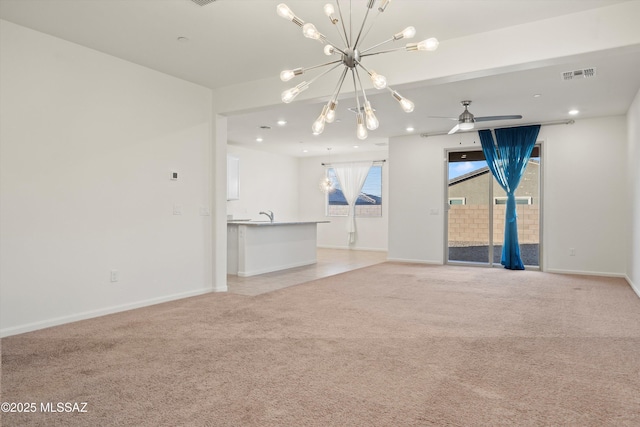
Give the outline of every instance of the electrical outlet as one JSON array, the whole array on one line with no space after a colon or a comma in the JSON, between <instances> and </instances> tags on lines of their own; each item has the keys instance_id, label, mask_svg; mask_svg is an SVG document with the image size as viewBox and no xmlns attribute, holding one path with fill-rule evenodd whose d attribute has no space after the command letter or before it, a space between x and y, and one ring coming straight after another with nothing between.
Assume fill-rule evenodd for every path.
<instances>
[{"instance_id":1,"label":"electrical outlet","mask_svg":"<svg viewBox=\"0 0 640 427\"><path fill-rule=\"evenodd\" d=\"M119 276L119 271L115 270L111 270L110 275L110 281L113 282L118 282L119 280L120 274Z\"/></svg>"},{"instance_id":2,"label":"electrical outlet","mask_svg":"<svg viewBox=\"0 0 640 427\"><path fill-rule=\"evenodd\" d=\"M173 215L182 215L182 206L178 204L174 204L173 207Z\"/></svg>"}]
</instances>

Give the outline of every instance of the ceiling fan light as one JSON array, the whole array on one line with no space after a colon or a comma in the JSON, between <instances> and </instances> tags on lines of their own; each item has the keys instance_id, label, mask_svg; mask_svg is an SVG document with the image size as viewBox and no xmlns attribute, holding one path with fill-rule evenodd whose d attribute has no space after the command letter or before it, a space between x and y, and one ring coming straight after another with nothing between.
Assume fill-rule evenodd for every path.
<instances>
[{"instance_id":1,"label":"ceiling fan light","mask_svg":"<svg viewBox=\"0 0 640 427\"><path fill-rule=\"evenodd\" d=\"M474 123L472 122L467 122L465 123L460 123L459 125L459 129L462 130L470 130L474 128Z\"/></svg>"}]
</instances>

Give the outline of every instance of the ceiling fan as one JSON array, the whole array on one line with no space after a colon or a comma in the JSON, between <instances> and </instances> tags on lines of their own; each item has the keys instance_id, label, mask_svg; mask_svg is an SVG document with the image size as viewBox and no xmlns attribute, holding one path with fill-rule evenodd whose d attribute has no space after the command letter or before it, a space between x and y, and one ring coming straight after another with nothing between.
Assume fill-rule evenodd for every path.
<instances>
[{"instance_id":1,"label":"ceiling fan","mask_svg":"<svg viewBox=\"0 0 640 427\"><path fill-rule=\"evenodd\" d=\"M475 117L472 113L467 110L472 101L468 100L460 102L464 106L464 110L462 114L456 118L453 118L445 117L459 122L447 134L452 134L460 130L465 131L473 129L475 122L503 120L517 119L521 119L523 115L509 115L491 116ZM440 118L446 118L444 117L437 117Z\"/></svg>"}]
</instances>

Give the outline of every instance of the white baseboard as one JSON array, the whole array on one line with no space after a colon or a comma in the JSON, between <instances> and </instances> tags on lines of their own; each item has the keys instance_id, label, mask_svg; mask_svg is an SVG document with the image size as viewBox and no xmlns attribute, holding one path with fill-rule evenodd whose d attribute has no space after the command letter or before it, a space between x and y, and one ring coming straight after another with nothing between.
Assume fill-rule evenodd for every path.
<instances>
[{"instance_id":1,"label":"white baseboard","mask_svg":"<svg viewBox=\"0 0 640 427\"><path fill-rule=\"evenodd\" d=\"M544 272L550 273L561 274L585 275L590 276L612 277L617 278L625 278L624 274L617 273L603 272L581 271L568 270L558 269L544 269Z\"/></svg>"},{"instance_id":2,"label":"white baseboard","mask_svg":"<svg viewBox=\"0 0 640 427\"><path fill-rule=\"evenodd\" d=\"M26 324L24 325L0 329L0 337L6 337L19 334L64 324L130 310L162 303L205 294L212 292L217 292L222 290L208 288L199 290L170 295L137 302L88 311L84 312ZM224 290L226 292L226 285Z\"/></svg>"},{"instance_id":3,"label":"white baseboard","mask_svg":"<svg viewBox=\"0 0 640 427\"><path fill-rule=\"evenodd\" d=\"M238 271L237 275L240 277L247 277L278 271L293 268L316 264L318 260L315 259L293 263L275 266L259 269L248 271Z\"/></svg>"},{"instance_id":4,"label":"white baseboard","mask_svg":"<svg viewBox=\"0 0 640 427\"><path fill-rule=\"evenodd\" d=\"M629 275L625 275L624 277L632 289L636 294L640 299L640 287L636 286L628 276Z\"/></svg>"},{"instance_id":5,"label":"white baseboard","mask_svg":"<svg viewBox=\"0 0 640 427\"><path fill-rule=\"evenodd\" d=\"M388 263L389 262L397 262L406 263L417 264L436 265L443 265L443 261L422 260L414 259L392 258L387 258Z\"/></svg>"},{"instance_id":6,"label":"white baseboard","mask_svg":"<svg viewBox=\"0 0 640 427\"><path fill-rule=\"evenodd\" d=\"M317 248L324 249L328 249L349 250L365 251L378 252L387 252L387 249L376 248L358 247L348 246L322 245L318 245Z\"/></svg>"}]
</instances>

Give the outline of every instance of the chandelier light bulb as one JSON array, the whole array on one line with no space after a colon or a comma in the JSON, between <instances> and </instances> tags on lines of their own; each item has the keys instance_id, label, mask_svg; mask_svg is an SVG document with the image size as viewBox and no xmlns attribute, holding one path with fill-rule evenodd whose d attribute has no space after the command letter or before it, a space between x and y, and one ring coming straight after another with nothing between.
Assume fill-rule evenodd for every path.
<instances>
[{"instance_id":1,"label":"chandelier light bulb","mask_svg":"<svg viewBox=\"0 0 640 427\"><path fill-rule=\"evenodd\" d=\"M380 12L384 12L386 8L389 4L391 0L383 0L379 7L378 6L378 11Z\"/></svg>"},{"instance_id":2,"label":"chandelier light bulb","mask_svg":"<svg viewBox=\"0 0 640 427\"><path fill-rule=\"evenodd\" d=\"M281 81L286 82L290 80L296 76L299 75L303 74L304 70L301 68L295 68L297 69L289 70L285 70L280 73L280 77Z\"/></svg>"},{"instance_id":3,"label":"chandelier light bulb","mask_svg":"<svg viewBox=\"0 0 640 427\"><path fill-rule=\"evenodd\" d=\"M394 35L394 40L398 40L404 38L405 38L409 39L414 37L416 33L416 29L412 26L409 26L402 31Z\"/></svg>"},{"instance_id":4,"label":"chandelier light bulb","mask_svg":"<svg viewBox=\"0 0 640 427\"><path fill-rule=\"evenodd\" d=\"M317 29L314 24L310 23L307 23L302 26L304 36L308 38L321 41L324 37Z\"/></svg>"},{"instance_id":5,"label":"chandelier light bulb","mask_svg":"<svg viewBox=\"0 0 640 427\"><path fill-rule=\"evenodd\" d=\"M370 102L367 100L365 103L365 117L366 125L367 129L372 130L376 130L379 126L379 122L375 115L371 106Z\"/></svg>"},{"instance_id":6,"label":"chandelier light bulb","mask_svg":"<svg viewBox=\"0 0 640 427\"><path fill-rule=\"evenodd\" d=\"M286 4L282 3L277 5L277 11L278 15L286 19L291 21L295 18L295 14L292 11Z\"/></svg>"},{"instance_id":7,"label":"chandelier light bulb","mask_svg":"<svg viewBox=\"0 0 640 427\"><path fill-rule=\"evenodd\" d=\"M329 107L328 105L325 105L321 113L312 126L312 131L314 135L318 135L322 133L324 131L327 111L328 111Z\"/></svg>"},{"instance_id":8,"label":"chandelier light bulb","mask_svg":"<svg viewBox=\"0 0 640 427\"><path fill-rule=\"evenodd\" d=\"M300 93L308 88L308 84L307 82L303 82L298 85L292 88L285 91L281 93L281 98L284 103L289 103L293 101L299 94Z\"/></svg>"},{"instance_id":9,"label":"chandelier light bulb","mask_svg":"<svg viewBox=\"0 0 640 427\"><path fill-rule=\"evenodd\" d=\"M286 82L292 79L295 75L293 71L294 70L285 70L280 73L280 77L281 81Z\"/></svg>"},{"instance_id":10,"label":"chandelier light bulb","mask_svg":"<svg viewBox=\"0 0 640 427\"><path fill-rule=\"evenodd\" d=\"M329 3L324 6L324 10L325 14L329 17L335 13L335 10L333 5Z\"/></svg>"},{"instance_id":11,"label":"chandelier light bulb","mask_svg":"<svg viewBox=\"0 0 640 427\"><path fill-rule=\"evenodd\" d=\"M324 48L324 51L325 55L330 56L337 52L336 51L334 47L331 45L327 44Z\"/></svg>"},{"instance_id":12,"label":"chandelier light bulb","mask_svg":"<svg viewBox=\"0 0 640 427\"><path fill-rule=\"evenodd\" d=\"M332 123L334 122L336 117L336 113L337 101L330 101L328 105L328 110L326 114L325 121L328 123Z\"/></svg>"},{"instance_id":13,"label":"chandelier light bulb","mask_svg":"<svg viewBox=\"0 0 640 427\"><path fill-rule=\"evenodd\" d=\"M405 98L403 98L400 102L400 104L403 110L408 113L412 112L414 110L415 106L413 102Z\"/></svg>"},{"instance_id":14,"label":"chandelier light bulb","mask_svg":"<svg viewBox=\"0 0 640 427\"><path fill-rule=\"evenodd\" d=\"M364 123L363 115L362 113L358 113L357 118L357 129L356 133L358 139L363 140L367 138L368 134L367 129Z\"/></svg>"},{"instance_id":15,"label":"chandelier light bulb","mask_svg":"<svg viewBox=\"0 0 640 427\"><path fill-rule=\"evenodd\" d=\"M429 38L418 43L417 46L417 50L422 51L433 51L437 49L439 45L439 41L435 38Z\"/></svg>"},{"instance_id":16,"label":"chandelier light bulb","mask_svg":"<svg viewBox=\"0 0 640 427\"><path fill-rule=\"evenodd\" d=\"M383 89L387 87L387 82L386 77L383 76L378 74L374 71L372 70L370 75L372 83L376 89Z\"/></svg>"},{"instance_id":17,"label":"chandelier light bulb","mask_svg":"<svg viewBox=\"0 0 640 427\"><path fill-rule=\"evenodd\" d=\"M324 131L325 125L325 119L321 114L313 124L312 127L312 133L315 135L319 135Z\"/></svg>"},{"instance_id":18,"label":"chandelier light bulb","mask_svg":"<svg viewBox=\"0 0 640 427\"><path fill-rule=\"evenodd\" d=\"M413 111L415 106L413 102L407 99L402 96L396 91L392 91L392 96L400 103L401 107L405 112L409 113Z\"/></svg>"}]
</instances>

